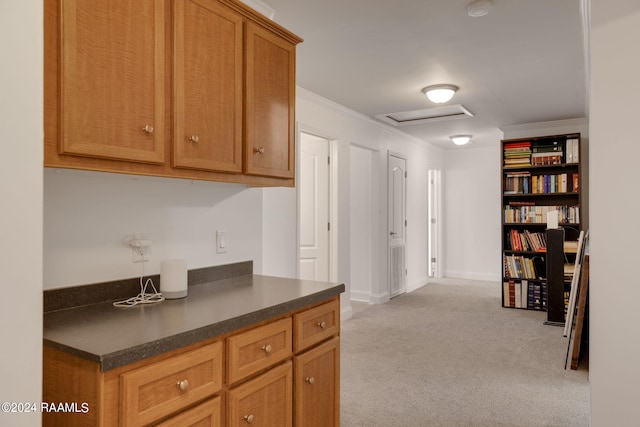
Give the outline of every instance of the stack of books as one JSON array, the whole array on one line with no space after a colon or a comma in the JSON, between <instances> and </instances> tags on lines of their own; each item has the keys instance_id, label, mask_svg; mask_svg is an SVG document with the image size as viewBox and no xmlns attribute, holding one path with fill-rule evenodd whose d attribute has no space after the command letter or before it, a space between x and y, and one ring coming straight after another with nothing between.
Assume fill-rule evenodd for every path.
<instances>
[{"instance_id":1,"label":"stack of books","mask_svg":"<svg viewBox=\"0 0 640 427\"><path fill-rule=\"evenodd\" d=\"M548 165L557 165L563 163L563 144L561 140L555 139L553 140L543 140L537 141L531 149L532 150L531 159L531 163L533 166Z\"/></svg>"},{"instance_id":2,"label":"stack of books","mask_svg":"<svg viewBox=\"0 0 640 427\"><path fill-rule=\"evenodd\" d=\"M504 194L530 194L530 184L531 176L530 172L514 171L506 174L505 179Z\"/></svg>"},{"instance_id":3,"label":"stack of books","mask_svg":"<svg viewBox=\"0 0 640 427\"><path fill-rule=\"evenodd\" d=\"M504 168L515 168L531 166L531 142L525 141L506 143L504 146Z\"/></svg>"}]
</instances>

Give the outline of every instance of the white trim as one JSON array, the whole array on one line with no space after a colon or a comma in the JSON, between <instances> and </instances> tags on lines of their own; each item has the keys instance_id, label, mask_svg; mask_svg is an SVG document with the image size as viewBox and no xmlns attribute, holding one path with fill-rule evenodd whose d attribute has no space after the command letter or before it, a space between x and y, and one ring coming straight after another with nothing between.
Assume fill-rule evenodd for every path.
<instances>
[{"instance_id":1,"label":"white trim","mask_svg":"<svg viewBox=\"0 0 640 427\"><path fill-rule=\"evenodd\" d=\"M369 303L371 299L371 294L367 292L354 291L352 290L350 295L350 299L353 301L365 302Z\"/></svg>"},{"instance_id":2,"label":"white trim","mask_svg":"<svg viewBox=\"0 0 640 427\"><path fill-rule=\"evenodd\" d=\"M590 93L591 71L591 56L590 39L591 17L590 0L580 0L581 24L583 39L583 52L585 72L585 113L586 117L589 117L590 105Z\"/></svg>"},{"instance_id":3,"label":"white trim","mask_svg":"<svg viewBox=\"0 0 640 427\"><path fill-rule=\"evenodd\" d=\"M401 136L421 146L425 146L429 148L445 151L443 148L432 144L406 133L382 122L365 115L357 112L335 102L314 93L299 86L296 86L297 96L322 105L349 115L355 118L374 125L383 130L389 133Z\"/></svg>"},{"instance_id":4,"label":"white trim","mask_svg":"<svg viewBox=\"0 0 640 427\"><path fill-rule=\"evenodd\" d=\"M406 285L406 293L409 293L419 289L428 284L430 279L428 277L424 277L422 278L417 280L412 282L412 283Z\"/></svg>"},{"instance_id":5,"label":"white trim","mask_svg":"<svg viewBox=\"0 0 640 427\"><path fill-rule=\"evenodd\" d=\"M275 14L275 10L260 0L239 0L245 4L257 11L271 20L273 20Z\"/></svg>"},{"instance_id":6,"label":"white trim","mask_svg":"<svg viewBox=\"0 0 640 427\"><path fill-rule=\"evenodd\" d=\"M389 301L390 297L388 292L383 292L385 293L377 294L371 294L369 302L372 304L383 304Z\"/></svg>"},{"instance_id":7,"label":"white trim","mask_svg":"<svg viewBox=\"0 0 640 427\"><path fill-rule=\"evenodd\" d=\"M446 271L444 277L448 278L463 279L475 280L486 281L501 282L501 275L496 275L483 273L471 272Z\"/></svg>"},{"instance_id":8,"label":"white trim","mask_svg":"<svg viewBox=\"0 0 640 427\"><path fill-rule=\"evenodd\" d=\"M341 322L347 320L351 319L353 316L353 308L349 305L350 306L341 308L341 311L340 316Z\"/></svg>"},{"instance_id":9,"label":"white trim","mask_svg":"<svg viewBox=\"0 0 640 427\"><path fill-rule=\"evenodd\" d=\"M576 118L572 119L542 122L511 125L504 126L499 128L503 133L514 132L528 130L536 130L540 128L558 128L576 126L574 127L584 126L588 126L588 118Z\"/></svg>"}]
</instances>

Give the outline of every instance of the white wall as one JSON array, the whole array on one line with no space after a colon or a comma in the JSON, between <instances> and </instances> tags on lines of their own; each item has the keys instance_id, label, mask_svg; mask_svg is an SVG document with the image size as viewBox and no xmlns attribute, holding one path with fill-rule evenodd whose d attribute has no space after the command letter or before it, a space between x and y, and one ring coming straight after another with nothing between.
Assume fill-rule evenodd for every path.
<instances>
[{"instance_id":1,"label":"white wall","mask_svg":"<svg viewBox=\"0 0 640 427\"><path fill-rule=\"evenodd\" d=\"M80 171L56 169L44 169L44 285L46 289L72 286L138 276L142 274L142 263L132 263L132 250L123 243L123 236L134 233L146 233L152 243L149 263L144 263L145 274L159 274L162 259L185 258L189 269L253 260L255 272L262 272L262 189L248 189L244 185ZM227 253L216 254L216 230L226 231Z\"/></svg>"},{"instance_id":2,"label":"white wall","mask_svg":"<svg viewBox=\"0 0 640 427\"><path fill-rule=\"evenodd\" d=\"M0 337L2 357L0 367L0 402L41 402L42 352L42 212L43 82L42 67L43 45L43 10L41 0L0 1L0 51L3 55L0 70L0 143L4 157L0 171L0 194L2 199L0 213L0 287L2 294L0 301ZM23 426L36 426L41 424L40 413L0 413L0 425Z\"/></svg>"},{"instance_id":3,"label":"white wall","mask_svg":"<svg viewBox=\"0 0 640 427\"><path fill-rule=\"evenodd\" d=\"M350 279L355 272L351 272L351 265L366 265L370 260L353 260L354 255L359 257L360 251L352 251L350 247L353 241L362 246L370 241L374 249L372 257L377 267L373 274L381 279L376 283L372 283L369 301L381 304L389 299L387 280L387 183L386 175L388 151L399 153L407 158L408 179L407 184L407 290L412 291L428 282L427 258L427 172L429 168L443 169L443 150L418 140L393 128L352 111L298 87L297 108L297 118L300 129L334 140L337 146L339 188L338 193L338 249L340 256L338 262L338 281L347 284L347 291L343 298L350 294ZM377 235L367 235L351 226L350 207L354 201L353 194L368 190L351 185L351 164L358 164L360 159L351 160L351 145L359 146L361 150L371 150L375 155L371 179L377 181L378 189L372 197L377 210Z\"/></svg>"},{"instance_id":4,"label":"white wall","mask_svg":"<svg viewBox=\"0 0 640 427\"><path fill-rule=\"evenodd\" d=\"M447 277L501 281L501 236L500 166L499 137L497 134L495 146L478 148L470 146L446 151L446 165L442 175L444 191L443 202L444 207L443 230L445 264L443 273Z\"/></svg>"},{"instance_id":5,"label":"white wall","mask_svg":"<svg viewBox=\"0 0 640 427\"><path fill-rule=\"evenodd\" d=\"M640 146L638 142L638 100L640 96L640 57L636 54L640 37L640 2L633 0L611 0L606 2L592 2L591 49L590 152L590 254L592 261L590 271L590 344L591 419L593 427L620 426L637 426L640 419L640 406L638 402L638 387L640 381L640 312L638 305L640 298L640 278L637 267L640 232L637 221L640 204L638 193L638 167L640 156Z\"/></svg>"},{"instance_id":6,"label":"white wall","mask_svg":"<svg viewBox=\"0 0 640 427\"><path fill-rule=\"evenodd\" d=\"M379 287L378 283L374 284L374 279L378 279L374 272L374 266L377 266L377 256L376 247L373 243L375 236L379 233L379 229L373 225L374 213L378 213L378 206L374 206L373 197L375 191L379 191L379 187L373 185L374 167L377 167L377 159L378 153L369 149L351 145L350 150L350 186L351 196L350 213L351 235L350 248L351 252L350 283L351 299L369 302L374 288Z\"/></svg>"}]
</instances>

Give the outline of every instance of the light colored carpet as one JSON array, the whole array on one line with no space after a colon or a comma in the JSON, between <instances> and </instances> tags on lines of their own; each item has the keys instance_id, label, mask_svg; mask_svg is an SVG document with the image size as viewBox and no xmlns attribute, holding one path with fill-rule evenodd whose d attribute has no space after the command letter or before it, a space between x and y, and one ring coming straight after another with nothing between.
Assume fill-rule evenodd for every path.
<instances>
[{"instance_id":1,"label":"light colored carpet","mask_svg":"<svg viewBox=\"0 0 640 427\"><path fill-rule=\"evenodd\" d=\"M354 316L341 324L341 423L342 427L365 426L460 426L523 427L546 426L561 427L589 425L589 403L588 362L582 361L578 371L564 370L567 342L560 327L542 325L547 313L501 308L500 283L446 279L439 279L411 293L398 296L383 306L354 303Z\"/></svg>"}]
</instances>

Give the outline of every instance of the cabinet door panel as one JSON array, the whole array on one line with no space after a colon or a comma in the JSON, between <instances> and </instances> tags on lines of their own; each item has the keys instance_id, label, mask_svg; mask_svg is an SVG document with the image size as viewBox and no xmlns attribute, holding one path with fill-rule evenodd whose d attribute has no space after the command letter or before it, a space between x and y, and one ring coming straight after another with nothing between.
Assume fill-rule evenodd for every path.
<instances>
[{"instance_id":1,"label":"cabinet door panel","mask_svg":"<svg viewBox=\"0 0 640 427\"><path fill-rule=\"evenodd\" d=\"M164 163L164 86L165 82L164 53L165 0L112 0L108 2L97 2L90 0L61 0L61 43L59 152L65 154L153 163Z\"/></svg>"},{"instance_id":2,"label":"cabinet door panel","mask_svg":"<svg viewBox=\"0 0 640 427\"><path fill-rule=\"evenodd\" d=\"M246 39L246 134L245 161L247 174L290 178L294 177L295 103L295 45L254 24L248 23Z\"/></svg>"},{"instance_id":3,"label":"cabinet door panel","mask_svg":"<svg viewBox=\"0 0 640 427\"><path fill-rule=\"evenodd\" d=\"M340 361L339 348L339 337L335 337L329 341L315 348L295 357L295 400L296 404L295 419L295 425L301 427L324 427L339 426L339 387L339 365Z\"/></svg>"},{"instance_id":4,"label":"cabinet door panel","mask_svg":"<svg viewBox=\"0 0 640 427\"><path fill-rule=\"evenodd\" d=\"M255 426L270 427L274 426L285 427L291 427L292 423L292 366L290 361L268 371L260 376L229 391L228 398L227 425L231 427L251 424Z\"/></svg>"},{"instance_id":5,"label":"cabinet door panel","mask_svg":"<svg viewBox=\"0 0 640 427\"><path fill-rule=\"evenodd\" d=\"M156 427L221 427L221 397L216 397L184 412L164 422L157 425Z\"/></svg>"},{"instance_id":6,"label":"cabinet door panel","mask_svg":"<svg viewBox=\"0 0 640 427\"><path fill-rule=\"evenodd\" d=\"M173 166L196 169L240 173L242 169L242 137L243 17L213 1L193 0L180 0L176 2L174 32L175 41L174 52L174 149Z\"/></svg>"}]
</instances>

